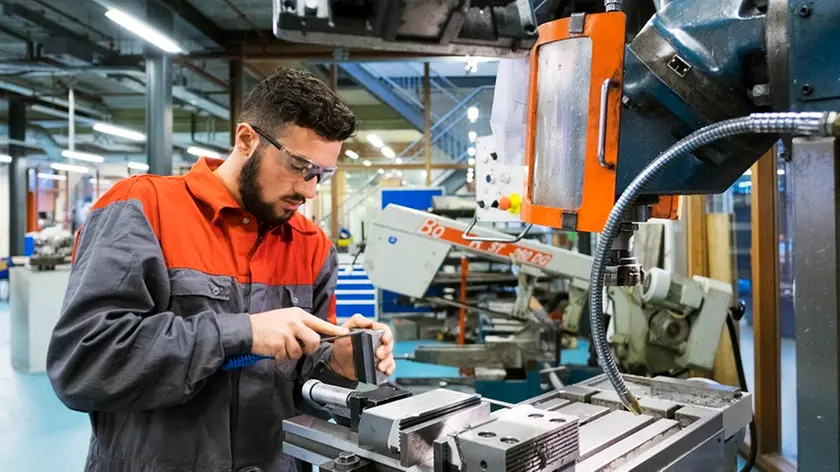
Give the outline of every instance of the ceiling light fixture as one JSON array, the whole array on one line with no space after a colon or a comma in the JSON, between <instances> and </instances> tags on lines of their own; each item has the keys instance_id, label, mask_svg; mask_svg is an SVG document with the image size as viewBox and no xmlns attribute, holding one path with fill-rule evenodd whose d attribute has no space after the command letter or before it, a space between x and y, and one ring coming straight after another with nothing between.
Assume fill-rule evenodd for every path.
<instances>
[{"instance_id":1,"label":"ceiling light fixture","mask_svg":"<svg viewBox=\"0 0 840 472\"><path fill-rule=\"evenodd\" d=\"M395 152L389 147L385 146L381 148L381 150L382 154L386 157L392 160L395 156Z\"/></svg>"},{"instance_id":2,"label":"ceiling light fixture","mask_svg":"<svg viewBox=\"0 0 840 472\"><path fill-rule=\"evenodd\" d=\"M0 163L11 163L12 161L12 157L8 155L6 155L0 154Z\"/></svg>"},{"instance_id":3,"label":"ceiling light fixture","mask_svg":"<svg viewBox=\"0 0 840 472\"><path fill-rule=\"evenodd\" d=\"M476 160L473 158L469 158L468 161L468 165L473 166L476 164Z\"/></svg>"},{"instance_id":4,"label":"ceiling light fixture","mask_svg":"<svg viewBox=\"0 0 840 472\"><path fill-rule=\"evenodd\" d=\"M221 154L211 150L204 148L194 146L190 146L186 152L189 154L194 155L200 157L205 157L217 159L221 159L222 158Z\"/></svg>"},{"instance_id":5,"label":"ceiling light fixture","mask_svg":"<svg viewBox=\"0 0 840 472\"><path fill-rule=\"evenodd\" d=\"M93 127L94 130L99 132L116 136L135 141L145 141L146 137L145 134L139 132L109 124L100 122L95 124Z\"/></svg>"},{"instance_id":6,"label":"ceiling light fixture","mask_svg":"<svg viewBox=\"0 0 840 472\"><path fill-rule=\"evenodd\" d=\"M372 165L371 161L367 160L364 160L363 163L364 166L369 167Z\"/></svg>"},{"instance_id":7,"label":"ceiling light fixture","mask_svg":"<svg viewBox=\"0 0 840 472\"><path fill-rule=\"evenodd\" d=\"M153 28L144 22L120 10L112 8L106 11L105 16L111 20L135 34L140 38L149 42L164 51L173 54L181 54L183 50L174 40L168 37L161 32Z\"/></svg>"},{"instance_id":8,"label":"ceiling light fixture","mask_svg":"<svg viewBox=\"0 0 840 472\"><path fill-rule=\"evenodd\" d=\"M87 173L91 170L87 167L67 164L59 163L54 163L49 166L54 170L70 172L79 173Z\"/></svg>"},{"instance_id":9,"label":"ceiling light fixture","mask_svg":"<svg viewBox=\"0 0 840 472\"><path fill-rule=\"evenodd\" d=\"M473 106L467 110L467 116L470 121L473 122L477 121L479 117L479 110L477 107Z\"/></svg>"},{"instance_id":10,"label":"ceiling light fixture","mask_svg":"<svg viewBox=\"0 0 840 472\"><path fill-rule=\"evenodd\" d=\"M345 153L345 155L351 159L355 160L359 158L359 154L351 150L346 150Z\"/></svg>"},{"instance_id":11,"label":"ceiling light fixture","mask_svg":"<svg viewBox=\"0 0 840 472\"><path fill-rule=\"evenodd\" d=\"M127 162L127 167L131 169L144 171L148 171L149 169L149 165L142 163L132 161L128 161L130 162Z\"/></svg>"},{"instance_id":12,"label":"ceiling light fixture","mask_svg":"<svg viewBox=\"0 0 840 472\"><path fill-rule=\"evenodd\" d=\"M40 178L45 179L62 181L66 180L66 176L53 174L42 173L38 173L37 176Z\"/></svg>"},{"instance_id":13,"label":"ceiling light fixture","mask_svg":"<svg viewBox=\"0 0 840 472\"><path fill-rule=\"evenodd\" d=\"M475 147L469 147L467 151L468 155L472 157L476 155L476 151Z\"/></svg>"},{"instance_id":14,"label":"ceiling light fixture","mask_svg":"<svg viewBox=\"0 0 840 472\"><path fill-rule=\"evenodd\" d=\"M95 163L100 163L104 162L104 157L99 155L81 152L69 150L63 150L61 153L62 156L69 159L80 160Z\"/></svg>"},{"instance_id":15,"label":"ceiling light fixture","mask_svg":"<svg viewBox=\"0 0 840 472\"><path fill-rule=\"evenodd\" d=\"M385 173L384 169L380 168L377 171L377 173L381 175Z\"/></svg>"},{"instance_id":16,"label":"ceiling light fixture","mask_svg":"<svg viewBox=\"0 0 840 472\"><path fill-rule=\"evenodd\" d=\"M396 158L395 161L396 165L397 163L398 165L403 163L403 160L400 158Z\"/></svg>"},{"instance_id":17,"label":"ceiling light fixture","mask_svg":"<svg viewBox=\"0 0 840 472\"><path fill-rule=\"evenodd\" d=\"M477 137L477 133L474 131L469 131L468 136L471 143L476 141Z\"/></svg>"},{"instance_id":18,"label":"ceiling light fixture","mask_svg":"<svg viewBox=\"0 0 840 472\"><path fill-rule=\"evenodd\" d=\"M373 134L368 134L367 136L367 140L370 144L378 149L383 147L384 146L384 142L377 135Z\"/></svg>"}]
</instances>

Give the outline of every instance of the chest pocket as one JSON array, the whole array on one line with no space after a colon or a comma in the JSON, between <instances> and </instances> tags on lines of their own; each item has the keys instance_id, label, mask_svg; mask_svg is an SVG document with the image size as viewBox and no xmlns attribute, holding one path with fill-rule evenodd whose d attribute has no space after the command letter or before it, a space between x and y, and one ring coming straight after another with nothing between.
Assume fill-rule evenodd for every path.
<instances>
[{"instance_id":1,"label":"chest pocket","mask_svg":"<svg viewBox=\"0 0 840 472\"><path fill-rule=\"evenodd\" d=\"M283 287L282 298L282 303L284 307L297 307L311 313L313 306L313 291L311 285L290 285Z\"/></svg>"},{"instance_id":2,"label":"chest pocket","mask_svg":"<svg viewBox=\"0 0 840 472\"><path fill-rule=\"evenodd\" d=\"M231 277L210 275L187 269L176 269L169 272L171 295L169 303L169 309L185 317L197 314L203 311L211 310L220 313L241 311L241 307L237 307Z\"/></svg>"}]
</instances>

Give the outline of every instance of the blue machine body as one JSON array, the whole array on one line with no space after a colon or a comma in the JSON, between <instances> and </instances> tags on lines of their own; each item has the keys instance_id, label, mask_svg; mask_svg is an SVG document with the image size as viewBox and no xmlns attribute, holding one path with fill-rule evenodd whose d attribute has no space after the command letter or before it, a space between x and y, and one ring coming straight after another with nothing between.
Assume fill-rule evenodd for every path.
<instances>
[{"instance_id":1,"label":"blue machine body","mask_svg":"<svg viewBox=\"0 0 840 472\"><path fill-rule=\"evenodd\" d=\"M761 65L764 55L766 14L754 6L752 0L718 0L712 1L672 0L658 11L625 49L625 63L616 194L620 194L639 172L669 147L695 130L715 122L760 111L769 111L769 106L756 106L748 93L756 84L767 84L766 70ZM646 188L649 195L717 193L725 190L759 157L771 147L776 138L771 136L732 139L700 149L653 180Z\"/></svg>"}]
</instances>

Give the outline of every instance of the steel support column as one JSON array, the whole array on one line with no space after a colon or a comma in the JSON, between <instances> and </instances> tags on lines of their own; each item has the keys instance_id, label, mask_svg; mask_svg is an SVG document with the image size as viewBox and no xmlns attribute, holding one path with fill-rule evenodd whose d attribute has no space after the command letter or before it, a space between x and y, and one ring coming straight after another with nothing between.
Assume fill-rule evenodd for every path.
<instances>
[{"instance_id":1,"label":"steel support column","mask_svg":"<svg viewBox=\"0 0 840 472\"><path fill-rule=\"evenodd\" d=\"M343 172L339 171L333 178L330 185L331 194L330 227L330 237L337 242L339 235L340 227L339 217L341 213L339 209L342 201L340 196L343 194L344 176ZM329 70L330 87L334 92L337 91L337 79L338 73L336 64L331 64Z\"/></svg>"},{"instance_id":2,"label":"steel support column","mask_svg":"<svg viewBox=\"0 0 840 472\"><path fill-rule=\"evenodd\" d=\"M14 144L10 144L9 153L12 158L9 170L9 246L11 256L24 256L24 241L27 225L27 172L28 166L25 154L25 148ZM25 141L26 129L26 102L10 99L8 109L8 137L12 142Z\"/></svg>"},{"instance_id":3,"label":"steel support column","mask_svg":"<svg viewBox=\"0 0 840 472\"><path fill-rule=\"evenodd\" d=\"M230 98L229 102L230 118L230 145L235 146L235 132L238 122L238 117L245 98L244 91L244 65L242 59L237 59L229 61L229 94Z\"/></svg>"},{"instance_id":4,"label":"steel support column","mask_svg":"<svg viewBox=\"0 0 840 472\"><path fill-rule=\"evenodd\" d=\"M161 175L172 175L173 136L172 71L172 61L171 57L149 46L146 52L146 111L147 157L150 168L149 173ZM153 2L147 2L147 19L167 34L172 28L172 13L166 8Z\"/></svg>"},{"instance_id":5,"label":"steel support column","mask_svg":"<svg viewBox=\"0 0 840 472\"><path fill-rule=\"evenodd\" d=\"M798 449L798 469L817 472L840 471L840 341L840 275L837 270L840 259L840 175L837 162L840 157L840 142L836 139L812 139L798 138L793 140L792 166L794 185L794 251L796 334Z\"/></svg>"}]
</instances>

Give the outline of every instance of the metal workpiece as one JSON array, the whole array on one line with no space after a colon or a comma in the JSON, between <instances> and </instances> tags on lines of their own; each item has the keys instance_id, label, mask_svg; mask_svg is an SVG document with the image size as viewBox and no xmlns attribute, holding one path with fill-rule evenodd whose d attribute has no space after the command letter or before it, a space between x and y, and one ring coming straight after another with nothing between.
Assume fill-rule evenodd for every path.
<instances>
[{"instance_id":1,"label":"metal workpiece","mask_svg":"<svg viewBox=\"0 0 840 472\"><path fill-rule=\"evenodd\" d=\"M367 460L367 470L431 472L459 471L519 471L562 470L589 471L648 472L658 470L735 470L737 451L751 417L751 396L735 389L703 381L640 377L624 375L628 388L641 399L642 414L636 415L626 411L605 375L537 397L494 413L489 413L489 405L478 396L439 390L365 410L358 435L347 428L303 415L284 422L284 453L330 470L337 470L336 461L345 452L344 463L352 460L346 453L353 454L362 463Z\"/></svg>"},{"instance_id":2,"label":"metal workpiece","mask_svg":"<svg viewBox=\"0 0 840 472\"><path fill-rule=\"evenodd\" d=\"M364 330L364 331L352 337L353 357L355 372L358 381L365 384L380 385L386 381L389 376L379 371L378 366L379 361L376 355L377 349L382 346L382 337L385 331L375 330Z\"/></svg>"}]
</instances>

